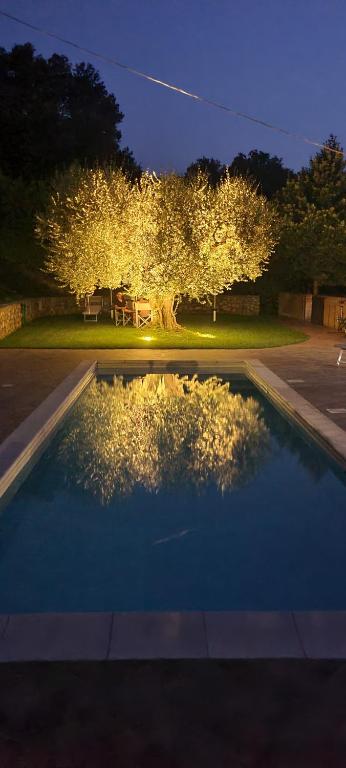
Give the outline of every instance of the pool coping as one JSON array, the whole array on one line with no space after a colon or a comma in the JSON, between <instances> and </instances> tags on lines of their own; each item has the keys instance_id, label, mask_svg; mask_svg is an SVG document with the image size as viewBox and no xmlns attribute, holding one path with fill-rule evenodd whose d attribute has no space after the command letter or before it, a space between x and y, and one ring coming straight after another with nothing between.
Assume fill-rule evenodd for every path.
<instances>
[{"instance_id":1,"label":"pool coping","mask_svg":"<svg viewBox=\"0 0 346 768\"><path fill-rule=\"evenodd\" d=\"M246 374L277 408L308 433L308 435L340 465L344 472L346 472L346 431L333 422L319 410L298 393L286 382L273 372L259 360L246 361Z\"/></svg>"},{"instance_id":2,"label":"pool coping","mask_svg":"<svg viewBox=\"0 0 346 768\"><path fill-rule=\"evenodd\" d=\"M3 498L16 479L38 452L43 450L48 439L76 400L95 374L96 368L96 362L91 363L82 361L53 391L0 445L0 500Z\"/></svg>"},{"instance_id":3,"label":"pool coping","mask_svg":"<svg viewBox=\"0 0 346 768\"><path fill-rule=\"evenodd\" d=\"M0 614L0 662L41 661L148 659L277 658L334 659L346 658L346 611L195 611L187 612L172 611L168 612L40 613ZM81 362L41 404L0 446L0 498L6 499L20 472L21 479L34 459L43 451L47 441L80 394L96 373L104 374L114 372L136 375L153 372L167 372L213 374L241 373L247 375L276 407L301 427L346 470L346 432L336 425L257 359L230 362L187 360L178 361L148 359L135 361Z\"/></svg>"},{"instance_id":4,"label":"pool coping","mask_svg":"<svg viewBox=\"0 0 346 768\"><path fill-rule=\"evenodd\" d=\"M202 611L182 612L111 612L24 614L0 615L0 663L43 661L110 661L156 659L341 659L346 658L346 611L330 612L317 611L297 612Z\"/></svg>"}]
</instances>

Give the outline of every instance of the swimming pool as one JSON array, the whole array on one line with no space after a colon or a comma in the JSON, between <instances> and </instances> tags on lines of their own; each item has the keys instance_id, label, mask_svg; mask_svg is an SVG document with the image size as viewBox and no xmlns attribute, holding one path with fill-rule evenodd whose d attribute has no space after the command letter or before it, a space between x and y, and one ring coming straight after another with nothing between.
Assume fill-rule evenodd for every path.
<instances>
[{"instance_id":1,"label":"swimming pool","mask_svg":"<svg viewBox=\"0 0 346 768\"><path fill-rule=\"evenodd\" d=\"M185 377L171 372L134 377L110 376L91 380L34 468L0 515L0 613L32 612L125 611L333 610L346 609L346 487L343 472L280 413L246 377Z\"/></svg>"}]
</instances>

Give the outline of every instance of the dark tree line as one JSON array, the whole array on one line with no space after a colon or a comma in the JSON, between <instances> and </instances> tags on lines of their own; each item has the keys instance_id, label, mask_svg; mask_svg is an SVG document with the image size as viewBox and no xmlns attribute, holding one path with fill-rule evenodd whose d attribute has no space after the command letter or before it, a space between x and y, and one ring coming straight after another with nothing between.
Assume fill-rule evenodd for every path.
<instances>
[{"instance_id":1,"label":"dark tree line","mask_svg":"<svg viewBox=\"0 0 346 768\"><path fill-rule=\"evenodd\" d=\"M284 187L288 180L294 176L293 171L283 166L282 159L264 152L256 150L252 150L246 155L240 152L228 166L213 158L202 157L197 160L188 167L185 174L187 178L191 178L200 171L207 175L210 185L213 187L217 186L224 177L227 171L233 176L240 176L245 177L252 181L258 188L259 193L263 194L270 200Z\"/></svg>"},{"instance_id":2,"label":"dark tree line","mask_svg":"<svg viewBox=\"0 0 346 768\"><path fill-rule=\"evenodd\" d=\"M65 56L54 54L47 60L36 54L32 45L28 44L15 46L9 53L0 48L0 169L5 175L28 179L49 177L57 170L68 166L74 162L89 166L108 164L124 165L135 175L139 170L129 150L120 148L121 133L119 128L123 115L113 94L108 93L98 73L91 64L80 63L73 66Z\"/></svg>"},{"instance_id":3,"label":"dark tree line","mask_svg":"<svg viewBox=\"0 0 346 768\"><path fill-rule=\"evenodd\" d=\"M289 180L278 196L277 203L281 225L280 240L272 264L271 273L278 283L289 288L296 285L318 292L322 286L327 290L331 286L346 286L346 162L342 148L335 136L331 134L322 149L311 158L308 166L300 171L295 178Z\"/></svg>"},{"instance_id":4,"label":"dark tree line","mask_svg":"<svg viewBox=\"0 0 346 768\"><path fill-rule=\"evenodd\" d=\"M140 176L141 170L129 149L120 147L121 133L119 127L123 119L123 115L114 96L108 92L98 73L92 65L83 63L73 65L66 57L55 54L48 59L36 54L32 44L14 46L10 52L0 48L0 294L5 298L12 290L22 293L48 291L49 287L40 269L44 255L33 236L36 212L44 207L51 191L51 180L54 175L77 163L83 166L110 165L122 168L131 179Z\"/></svg>"}]
</instances>

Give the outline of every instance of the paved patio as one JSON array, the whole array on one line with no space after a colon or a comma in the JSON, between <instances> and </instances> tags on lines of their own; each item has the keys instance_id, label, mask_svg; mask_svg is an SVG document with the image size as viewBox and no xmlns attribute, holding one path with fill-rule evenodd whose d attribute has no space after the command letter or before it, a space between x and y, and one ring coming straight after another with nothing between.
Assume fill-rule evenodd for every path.
<instances>
[{"instance_id":1,"label":"paved patio","mask_svg":"<svg viewBox=\"0 0 346 768\"><path fill-rule=\"evenodd\" d=\"M288 322L289 325L305 331L311 337L305 342L280 348L247 350L135 350L30 350L4 349L0 350L0 442L25 419L81 360L151 360L227 361L257 358L286 381L297 379L302 381L290 382L293 388L342 428L346 430L346 413L330 414L327 409L346 407L346 365L336 367L337 352L336 345L345 341L345 337L335 331L308 324Z\"/></svg>"}]
</instances>

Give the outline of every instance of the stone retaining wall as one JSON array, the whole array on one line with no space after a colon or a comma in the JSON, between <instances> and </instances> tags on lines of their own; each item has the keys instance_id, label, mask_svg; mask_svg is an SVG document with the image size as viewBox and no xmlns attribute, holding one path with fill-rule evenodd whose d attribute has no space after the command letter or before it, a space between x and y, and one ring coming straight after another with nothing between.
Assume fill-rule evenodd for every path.
<instances>
[{"instance_id":1,"label":"stone retaining wall","mask_svg":"<svg viewBox=\"0 0 346 768\"><path fill-rule=\"evenodd\" d=\"M221 294L216 297L216 310L236 315L259 315L260 309L260 297L257 295L235 295ZM213 308L212 304L206 303L201 304L196 301L190 301L184 298L179 307L181 311L199 312L203 311L211 313Z\"/></svg>"},{"instance_id":2,"label":"stone retaining wall","mask_svg":"<svg viewBox=\"0 0 346 768\"><path fill-rule=\"evenodd\" d=\"M22 314L21 307L20 303L13 303L9 304L0 305L0 339L2 339L16 330L21 327L22 323Z\"/></svg>"},{"instance_id":3,"label":"stone retaining wall","mask_svg":"<svg viewBox=\"0 0 346 768\"><path fill-rule=\"evenodd\" d=\"M45 316L58 316L67 315L82 312L74 296L60 296L58 297L47 297L23 299L21 302L24 308L24 316L26 321L30 321Z\"/></svg>"},{"instance_id":4,"label":"stone retaining wall","mask_svg":"<svg viewBox=\"0 0 346 768\"><path fill-rule=\"evenodd\" d=\"M58 297L26 298L20 301L12 303L0 305L0 340L22 327L23 321L29 322L43 316L48 316L67 315L81 312L74 296L60 296Z\"/></svg>"}]
</instances>

